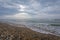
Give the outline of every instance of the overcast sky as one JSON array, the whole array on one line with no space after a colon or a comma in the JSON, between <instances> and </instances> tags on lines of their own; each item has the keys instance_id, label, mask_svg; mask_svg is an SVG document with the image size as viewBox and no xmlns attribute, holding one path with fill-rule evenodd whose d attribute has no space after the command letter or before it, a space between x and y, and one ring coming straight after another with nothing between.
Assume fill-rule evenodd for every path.
<instances>
[{"instance_id":1,"label":"overcast sky","mask_svg":"<svg viewBox=\"0 0 60 40\"><path fill-rule=\"evenodd\" d=\"M31 19L29 18L35 19L33 18L37 19L35 18L39 19L52 18L60 18L60 0L0 0L0 19Z\"/></svg>"}]
</instances>

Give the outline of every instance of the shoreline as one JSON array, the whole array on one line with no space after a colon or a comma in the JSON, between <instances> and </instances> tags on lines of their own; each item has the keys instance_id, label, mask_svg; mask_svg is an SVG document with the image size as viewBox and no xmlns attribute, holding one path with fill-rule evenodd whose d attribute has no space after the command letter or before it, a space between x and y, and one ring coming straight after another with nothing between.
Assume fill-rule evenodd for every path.
<instances>
[{"instance_id":1,"label":"shoreline","mask_svg":"<svg viewBox=\"0 0 60 40\"><path fill-rule=\"evenodd\" d=\"M44 34L48 34L58 36L60 37L60 35L59 35L52 33L44 31L38 31L40 30L33 27L28 26L24 24L18 24L10 22L7 22L8 25L15 26L16 27L20 27L27 28L33 31L38 32ZM1 23L6 23L6 22L0 22Z\"/></svg>"},{"instance_id":2,"label":"shoreline","mask_svg":"<svg viewBox=\"0 0 60 40\"><path fill-rule=\"evenodd\" d=\"M25 25L23 25L20 27L10 25L6 23L0 23L0 34L1 40L4 39L2 40L60 40L60 37L58 36L53 35L49 34L45 34L34 31L26 27L21 27L23 26ZM7 39L7 38L8 38L9 39Z\"/></svg>"}]
</instances>

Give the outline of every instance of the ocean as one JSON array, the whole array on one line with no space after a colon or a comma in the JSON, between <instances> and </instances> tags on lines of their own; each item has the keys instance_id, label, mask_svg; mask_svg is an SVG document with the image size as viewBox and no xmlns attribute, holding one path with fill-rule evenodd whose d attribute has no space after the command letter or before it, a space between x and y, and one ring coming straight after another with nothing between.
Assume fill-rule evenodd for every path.
<instances>
[{"instance_id":1,"label":"ocean","mask_svg":"<svg viewBox=\"0 0 60 40\"><path fill-rule=\"evenodd\" d=\"M26 27L38 32L47 34L51 34L55 35L60 36L60 29L60 23L40 23L30 22L16 22L14 23L21 24L23 25L23 23ZM58 24L59 24L58 26L57 24Z\"/></svg>"}]
</instances>

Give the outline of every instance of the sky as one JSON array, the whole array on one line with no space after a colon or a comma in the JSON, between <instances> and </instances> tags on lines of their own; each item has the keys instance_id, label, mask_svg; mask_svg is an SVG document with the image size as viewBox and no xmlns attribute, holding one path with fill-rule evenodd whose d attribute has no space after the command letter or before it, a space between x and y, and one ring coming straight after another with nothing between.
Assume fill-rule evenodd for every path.
<instances>
[{"instance_id":1,"label":"sky","mask_svg":"<svg viewBox=\"0 0 60 40\"><path fill-rule=\"evenodd\" d=\"M0 19L51 19L56 18L54 19L58 18L59 20L60 16L60 0L0 0Z\"/></svg>"}]
</instances>

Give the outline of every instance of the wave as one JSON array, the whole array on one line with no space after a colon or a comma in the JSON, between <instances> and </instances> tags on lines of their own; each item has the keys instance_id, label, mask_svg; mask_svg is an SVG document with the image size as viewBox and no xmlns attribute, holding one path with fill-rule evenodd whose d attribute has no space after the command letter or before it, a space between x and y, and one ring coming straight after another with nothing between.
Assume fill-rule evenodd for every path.
<instances>
[{"instance_id":1,"label":"wave","mask_svg":"<svg viewBox=\"0 0 60 40\"><path fill-rule=\"evenodd\" d=\"M31 29L38 32L47 34L51 34L60 36L60 26L52 26L51 23L25 23L26 26Z\"/></svg>"}]
</instances>

